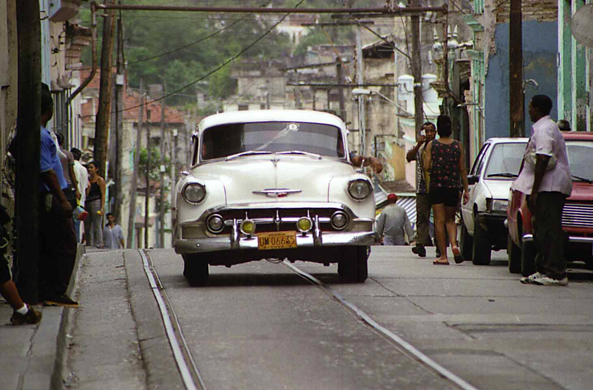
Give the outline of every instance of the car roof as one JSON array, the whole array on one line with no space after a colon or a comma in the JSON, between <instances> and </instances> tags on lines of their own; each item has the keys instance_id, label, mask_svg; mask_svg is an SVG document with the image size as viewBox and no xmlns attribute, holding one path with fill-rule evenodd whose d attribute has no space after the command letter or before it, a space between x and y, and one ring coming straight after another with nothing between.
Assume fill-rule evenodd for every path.
<instances>
[{"instance_id":1,"label":"car roof","mask_svg":"<svg viewBox=\"0 0 593 390\"><path fill-rule=\"evenodd\" d=\"M512 137L494 137L489 139L485 141L491 143L518 143L516 142L522 143L522 142L526 143L529 139L529 138L523 137L519 137L519 138L515 137L511 138Z\"/></svg>"},{"instance_id":2,"label":"car roof","mask_svg":"<svg viewBox=\"0 0 593 390\"><path fill-rule=\"evenodd\" d=\"M241 123L268 122L294 122L315 123L335 126L341 129L345 129L345 125L343 121L335 115L324 112L308 110L250 110L246 111L240 111L226 112L209 116L203 119L199 125L199 129L202 130L215 126L224 124Z\"/></svg>"}]
</instances>

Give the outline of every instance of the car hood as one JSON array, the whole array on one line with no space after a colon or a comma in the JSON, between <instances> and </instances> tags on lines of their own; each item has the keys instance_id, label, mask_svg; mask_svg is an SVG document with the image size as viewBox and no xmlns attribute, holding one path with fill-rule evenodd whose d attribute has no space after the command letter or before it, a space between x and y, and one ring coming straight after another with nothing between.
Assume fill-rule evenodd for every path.
<instances>
[{"instance_id":1,"label":"car hood","mask_svg":"<svg viewBox=\"0 0 593 390\"><path fill-rule=\"evenodd\" d=\"M320 160L309 156L249 156L226 161L215 162L203 165L194 169L193 175L199 180L202 175L219 180L224 186L228 204L252 203L281 201L286 202L294 201L325 202L329 201L329 183L333 177L346 175L355 173L353 167L347 163L334 160L324 159ZM275 195L273 191L279 192Z\"/></svg>"},{"instance_id":2,"label":"car hood","mask_svg":"<svg viewBox=\"0 0 593 390\"><path fill-rule=\"evenodd\" d=\"M571 195L569 198L570 201L582 201L593 202L593 184L586 183L573 181L573 186Z\"/></svg>"},{"instance_id":3,"label":"car hood","mask_svg":"<svg viewBox=\"0 0 593 390\"><path fill-rule=\"evenodd\" d=\"M513 181L511 180L485 180L484 182L490 192L493 199L508 199L509 191Z\"/></svg>"}]
</instances>

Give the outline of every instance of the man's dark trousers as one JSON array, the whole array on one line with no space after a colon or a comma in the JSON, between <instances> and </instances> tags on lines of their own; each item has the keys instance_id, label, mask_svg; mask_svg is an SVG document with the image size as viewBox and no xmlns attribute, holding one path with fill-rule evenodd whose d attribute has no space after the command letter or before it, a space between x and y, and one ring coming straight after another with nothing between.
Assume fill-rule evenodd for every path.
<instances>
[{"instance_id":1,"label":"man's dark trousers","mask_svg":"<svg viewBox=\"0 0 593 390\"><path fill-rule=\"evenodd\" d=\"M39 290L40 300L52 299L57 295L65 294L69 284L75 262L77 245L72 218L65 216L57 198L49 193L41 193L40 220L40 244L39 271ZM51 197L51 202L46 200ZM47 209L51 204L51 209Z\"/></svg>"},{"instance_id":2,"label":"man's dark trousers","mask_svg":"<svg viewBox=\"0 0 593 390\"><path fill-rule=\"evenodd\" d=\"M431 205L429 195L428 193L424 194L418 193L416 195L416 234L415 241L416 245L420 245L431 246L433 241L430 238L430 233L429 229L430 225L430 217Z\"/></svg>"},{"instance_id":3,"label":"man's dark trousers","mask_svg":"<svg viewBox=\"0 0 593 390\"><path fill-rule=\"evenodd\" d=\"M564 233L562 229L562 212L566 199L566 195L559 192L539 192L537 196L536 207L534 215L535 219L533 223L534 233L534 242L538 252L535 260L536 270L541 273L553 279L563 279L566 275L566 261L564 255Z\"/></svg>"}]
</instances>

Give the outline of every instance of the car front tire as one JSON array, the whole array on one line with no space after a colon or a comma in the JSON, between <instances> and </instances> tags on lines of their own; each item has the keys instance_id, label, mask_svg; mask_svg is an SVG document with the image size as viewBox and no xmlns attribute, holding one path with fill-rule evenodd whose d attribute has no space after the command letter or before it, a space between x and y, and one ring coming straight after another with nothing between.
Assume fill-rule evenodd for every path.
<instances>
[{"instance_id":1,"label":"car front tire","mask_svg":"<svg viewBox=\"0 0 593 390\"><path fill-rule=\"evenodd\" d=\"M339 260L338 265L338 273L342 281L349 283L362 283L368 278L368 258L370 254L370 247L366 246L357 246L353 247L345 247L343 250L343 254L342 259Z\"/></svg>"},{"instance_id":2,"label":"car front tire","mask_svg":"<svg viewBox=\"0 0 593 390\"><path fill-rule=\"evenodd\" d=\"M522 264L522 252L520 247L515 244L509 234L507 238L507 248L508 262L509 272L516 274L521 272Z\"/></svg>"},{"instance_id":3,"label":"car front tire","mask_svg":"<svg viewBox=\"0 0 593 390\"><path fill-rule=\"evenodd\" d=\"M481 227L479 217L475 221L474 227L473 248L472 261L474 265L489 265L491 262L491 243L486 231Z\"/></svg>"},{"instance_id":4,"label":"car front tire","mask_svg":"<svg viewBox=\"0 0 593 390\"><path fill-rule=\"evenodd\" d=\"M203 286L207 284L209 279L209 266L207 260L203 257L199 255L195 254L186 254L182 255L184 262L184 269L183 274L191 286Z\"/></svg>"}]
</instances>

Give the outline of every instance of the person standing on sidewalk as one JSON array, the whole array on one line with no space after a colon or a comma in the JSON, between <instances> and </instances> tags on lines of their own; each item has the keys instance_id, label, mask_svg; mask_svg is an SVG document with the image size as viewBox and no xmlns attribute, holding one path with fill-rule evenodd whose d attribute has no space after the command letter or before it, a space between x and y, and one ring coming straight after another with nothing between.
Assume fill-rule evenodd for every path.
<instances>
[{"instance_id":1,"label":"person standing on sidewalk","mask_svg":"<svg viewBox=\"0 0 593 390\"><path fill-rule=\"evenodd\" d=\"M525 152L519 176L512 185L513 189L529 194L527 198L528 206L534 218L533 226L534 236L534 242L538 252L535 259L537 273L520 279L521 283L528 284L566 286L568 282L566 271L566 260L564 256L564 235L561 221L563 209L566 199L572 193L572 180L564 138L557 125L549 116L553 103L547 95L536 95L531 100L528 111L533 124L533 131Z\"/></svg>"},{"instance_id":2,"label":"person standing on sidewalk","mask_svg":"<svg viewBox=\"0 0 593 390\"><path fill-rule=\"evenodd\" d=\"M412 240L413 235L413 231L408 217L406 211L403 207L396 205L397 199L398 199L397 195L392 193L388 195L388 206L383 210L378 219L377 224L377 236L383 239L383 245L406 245L406 234L409 240Z\"/></svg>"},{"instance_id":3,"label":"person standing on sidewalk","mask_svg":"<svg viewBox=\"0 0 593 390\"><path fill-rule=\"evenodd\" d=\"M40 233L39 278L39 299L47 305L77 307L78 303L66 295L75 263L77 246L72 217L72 208L63 190L69 187L64 177L56 145L49 131L46 127L53 114L53 100L49 88L46 84L42 84L41 95L41 109L40 162L41 180L40 187L40 221L39 225Z\"/></svg>"},{"instance_id":4,"label":"person standing on sidewalk","mask_svg":"<svg viewBox=\"0 0 593 390\"><path fill-rule=\"evenodd\" d=\"M77 180L78 186L78 191L80 195L79 202L80 206L84 207L86 200L86 190L89 185L89 177L88 172L86 168L80 161L82 154L80 150L76 148L72 148L71 152L74 158L74 165L73 169ZM75 218L74 224L77 240L77 242L81 243L81 232L80 230L81 220Z\"/></svg>"},{"instance_id":5,"label":"person standing on sidewalk","mask_svg":"<svg viewBox=\"0 0 593 390\"><path fill-rule=\"evenodd\" d=\"M102 225L102 220L104 212L105 196L105 180L98 174L99 166L95 161L91 161L87 166L89 177L89 181L90 185L87 189L87 197L85 205L85 209L89 212L89 216L84 221L86 241L86 246L94 246L98 248L103 248Z\"/></svg>"},{"instance_id":6,"label":"person standing on sidewalk","mask_svg":"<svg viewBox=\"0 0 593 390\"><path fill-rule=\"evenodd\" d=\"M447 236L451 243L453 255L456 263L460 263L464 261L457 243L457 226L455 220L455 215L459 207L460 189L463 184L463 203L469 202L467 172L463 150L461 143L451 137L452 133L451 118L445 115L439 115L437 123L439 137L426 146L426 156L424 160L424 168L430 171L430 186L429 193L434 215L435 234L441 255L433 264L438 265L448 265L447 250Z\"/></svg>"},{"instance_id":7,"label":"person standing on sidewalk","mask_svg":"<svg viewBox=\"0 0 593 390\"><path fill-rule=\"evenodd\" d=\"M103 240L105 249L121 249L125 248L124 242L123 231L120 225L117 224L115 216L111 213L107 213L106 217L107 217L108 222L103 230Z\"/></svg>"},{"instance_id":8,"label":"person standing on sidewalk","mask_svg":"<svg viewBox=\"0 0 593 390\"><path fill-rule=\"evenodd\" d=\"M4 207L0 204L0 295L6 300L13 310L13 314L9 321L14 325L36 324L41 321L42 315L40 312L26 304L22 299L14 282L11 277L6 252L10 238L8 233L4 225L8 224L11 219Z\"/></svg>"},{"instance_id":9,"label":"person standing on sidewalk","mask_svg":"<svg viewBox=\"0 0 593 390\"><path fill-rule=\"evenodd\" d=\"M406 158L408 162L416 161L416 209L417 213L416 222L416 230L415 245L411 250L421 257L426 257L426 251L425 246L431 246L432 242L429 232L431 205L428 190L428 172L423 168L424 152L427 144L434 140L436 136L436 126L431 122L427 122L422 125L421 135L415 146L407 152Z\"/></svg>"}]
</instances>

